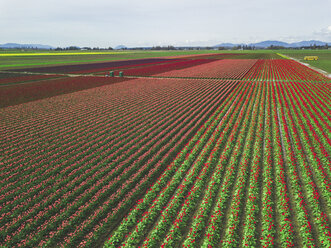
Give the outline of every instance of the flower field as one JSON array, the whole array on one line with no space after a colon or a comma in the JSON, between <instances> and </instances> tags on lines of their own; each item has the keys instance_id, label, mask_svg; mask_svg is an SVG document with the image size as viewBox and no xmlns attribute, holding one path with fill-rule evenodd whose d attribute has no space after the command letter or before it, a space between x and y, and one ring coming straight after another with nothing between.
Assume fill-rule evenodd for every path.
<instances>
[{"instance_id":1,"label":"flower field","mask_svg":"<svg viewBox=\"0 0 331 248\"><path fill-rule=\"evenodd\" d=\"M5 74L0 79L0 190L0 247L265 247L331 247L331 232L330 228L331 200L330 180L331 172L331 101L330 78L292 60L280 59L233 58L235 54L218 54L176 57L165 60L119 61L111 64L84 66L79 69L77 65L36 68L33 75ZM100 73L117 67L130 77L102 77ZM77 73L76 77L55 74L60 71ZM97 73L87 77L84 73Z\"/></svg>"}]
</instances>

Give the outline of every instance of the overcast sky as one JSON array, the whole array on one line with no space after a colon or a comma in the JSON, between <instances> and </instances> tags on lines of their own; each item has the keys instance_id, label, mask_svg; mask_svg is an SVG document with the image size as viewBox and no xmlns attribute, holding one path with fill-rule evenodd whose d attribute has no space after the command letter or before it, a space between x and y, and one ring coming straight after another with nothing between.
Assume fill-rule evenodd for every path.
<instances>
[{"instance_id":1,"label":"overcast sky","mask_svg":"<svg viewBox=\"0 0 331 248\"><path fill-rule=\"evenodd\" d=\"M0 44L9 42L22 43L35 43L56 46L67 46L71 45L84 46L114 47L121 44L131 47L136 46L169 45L183 46L188 45L214 45L225 42L242 43L248 43L266 40L278 40L288 42L316 39L323 41L331 42L331 0L120 0L116 1L112 0L0 0Z\"/></svg>"}]
</instances>

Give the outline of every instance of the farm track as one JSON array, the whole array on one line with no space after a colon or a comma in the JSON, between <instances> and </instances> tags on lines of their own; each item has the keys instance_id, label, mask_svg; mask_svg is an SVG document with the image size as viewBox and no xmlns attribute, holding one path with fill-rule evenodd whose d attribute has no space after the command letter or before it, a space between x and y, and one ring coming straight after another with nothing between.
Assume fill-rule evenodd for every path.
<instances>
[{"instance_id":1,"label":"farm track","mask_svg":"<svg viewBox=\"0 0 331 248\"><path fill-rule=\"evenodd\" d=\"M0 81L0 91L8 88L23 89L49 83L89 84L86 89L75 86L69 94L59 93L55 96L34 101L28 94L25 103L0 109L0 189L3 193L0 197L0 246L13 247L158 247L331 247L330 228L331 125L330 82L327 77L294 61L282 59L231 59L232 55L218 59L198 57L185 60L158 61L124 62L123 66L111 70L117 71L124 70L124 76L105 77L94 73L102 73L110 68L92 68L68 73L48 73L37 68L30 71L0 71L14 76L4 75ZM55 67L51 70L69 71L67 67ZM103 79L104 84L96 84Z\"/></svg>"}]
</instances>

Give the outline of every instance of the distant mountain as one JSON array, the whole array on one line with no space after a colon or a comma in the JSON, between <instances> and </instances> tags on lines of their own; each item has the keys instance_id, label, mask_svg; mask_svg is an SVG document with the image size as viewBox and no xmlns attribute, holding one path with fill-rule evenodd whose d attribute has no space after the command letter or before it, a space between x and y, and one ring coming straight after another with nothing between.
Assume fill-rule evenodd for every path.
<instances>
[{"instance_id":1,"label":"distant mountain","mask_svg":"<svg viewBox=\"0 0 331 248\"><path fill-rule=\"evenodd\" d=\"M239 44L229 43L223 43L219 44L213 47L234 47L240 45L246 45L243 43Z\"/></svg>"},{"instance_id":2,"label":"distant mountain","mask_svg":"<svg viewBox=\"0 0 331 248\"><path fill-rule=\"evenodd\" d=\"M120 50L127 49L127 47L123 45L119 45L114 48L116 50Z\"/></svg>"},{"instance_id":3,"label":"distant mountain","mask_svg":"<svg viewBox=\"0 0 331 248\"><path fill-rule=\"evenodd\" d=\"M267 40L269 41L264 41L256 43L252 43L248 45L253 46L260 48L260 47L263 48L268 47L272 45L275 46L279 46L288 47L289 45L288 43L279 41L271 41Z\"/></svg>"},{"instance_id":4,"label":"distant mountain","mask_svg":"<svg viewBox=\"0 0 331 248\"><path fill-rule=\"evenodd\" d=\"M8 43L0 45L0 48L9 49L19 48L20 49L26 49L30 48L36 49L34 48L41 49L53 49L54 47L48 45L36 44L25 44L11 43Z\"/></svg>"},{"instance_id":5,"label":"distant mountain","mask_svg":"<svg viewBox=\"0 0 331 248\"><path fill-rule=\"evenodd\" d=\"M313 46L314 44L318 46L322 46L326 44L327 43L329 44L327 45L331 45L331 43L314 40L309 40L311 41L302 41L289 44L292 46L290 47L298 47L309 46Z\"/></svg>"},{"instance_id":6,"label":"distant mountain","mask_svg":"<svg viewBox=\"0 0 331 248\"><path fill-rule=\"evenodd\" d=\"M246 44L240 43L242 44L227 43L223 43L213 46L216 47L235 47L239 45L246 45L253 46L257 48L266 48L272 46L282 46L288 48L293 48L302 47L313 46L314 44L318 46L322 46L326 44L327 43L330 47L331 45L331 43L329 42L325 42L314 40L306 41L302 41L293 43L289 43L280 41L276 41L268 40L266 41L265 41L254 43Z\"/></svg>"}]
</instances>

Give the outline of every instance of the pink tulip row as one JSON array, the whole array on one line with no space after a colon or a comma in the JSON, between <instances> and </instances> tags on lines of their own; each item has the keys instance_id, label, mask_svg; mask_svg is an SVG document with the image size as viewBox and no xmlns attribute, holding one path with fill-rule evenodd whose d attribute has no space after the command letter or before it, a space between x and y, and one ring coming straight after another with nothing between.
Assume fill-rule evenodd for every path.
<instances>
[{"instance_id":1,"label":"pink tulip row","mask_svg":"<svg viewBox=\"0 0 331 248\"><path fill-rule=\"evenodd\" d=\"M109 71L121 71L134 68L140 68L152 66L157 65L169 64L177 62L183 60L181 59L170 59L172 60L150 61L151 62L145 61L142 62L140 61L138 59L136 64L128 65L117 66L105 67L96 69L92 69L76 71L75 71L71 73L78 74L91 74L89 73L98 74L102 74L109 73Z\"/></svg>"},{"instance_id":2,"label":"pink tulip row","mask_svg":"<svg viewBox=\"0 0 331 248\"><path fill-rule=\"evenodd\" d=\"M252 67L255 64L256 60L252 59L227 59L223 60L217 60L209 63L196 66L184 69L178 70L173 70L168 72L157 74L154 76L165 77L187 77L210 78L234 79L242 79L245 75Z\"/></svg>"}]
</instances>

